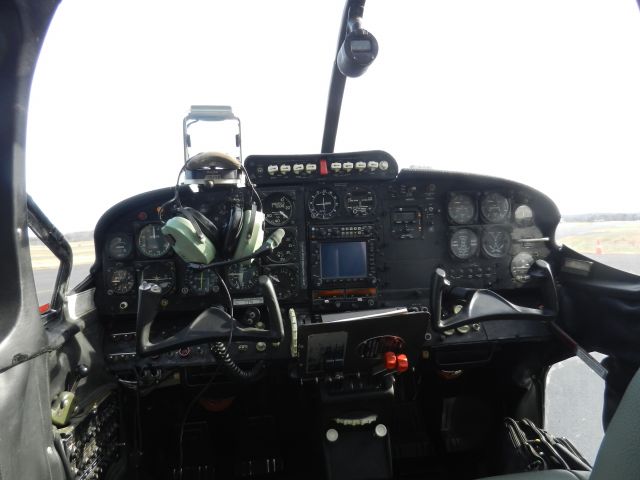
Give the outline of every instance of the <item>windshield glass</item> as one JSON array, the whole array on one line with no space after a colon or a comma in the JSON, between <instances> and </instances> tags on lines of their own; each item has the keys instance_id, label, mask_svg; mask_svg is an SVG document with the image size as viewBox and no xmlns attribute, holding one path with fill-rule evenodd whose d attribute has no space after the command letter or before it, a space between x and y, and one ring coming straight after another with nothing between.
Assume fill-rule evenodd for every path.
<instances>
[{"instance_id":1,"label":"windshield glass","mask_svg":"<svg viewBox=\"0 0 640 480\"><path fill-rule=\"evenodd\" d=\"M482 173L515 179L542 190L557 202L563 214L635 210L635 175L622 174L640 158L640 143L636 139L640 126L640 65L636 60L640 44L640 20L634 0L574 1L405 1L369 0L362 25L379 39L379 56L363 77L348 80L335 151L382 149L394 155L400 164ZM232 1L174 3L64 0L53 22L37 67L30 107L28 141L28 189L63 232L91 230L102 211L131 194L171 185L183 160L181 122L192 104L231 105L243 126L243 153L314 153L320 149L327 94L343 1L296 2Z\"/></svg>"}]
</instances>

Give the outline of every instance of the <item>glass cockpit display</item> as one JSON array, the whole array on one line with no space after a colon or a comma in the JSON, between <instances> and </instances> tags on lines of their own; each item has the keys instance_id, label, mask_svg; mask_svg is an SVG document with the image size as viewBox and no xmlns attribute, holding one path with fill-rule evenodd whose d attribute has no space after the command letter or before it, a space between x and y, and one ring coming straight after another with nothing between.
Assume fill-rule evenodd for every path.
<instances>
[{"instance_id":1,"label":"glass cockpit display","mask_svg":"<svg viewBox=\"0 0 640 480\"><path fill-rule=\"evenodd\" d=\"M367 247L366 242L360 241L356 242L346 242L324 243L320 244L321 272L322 279L357 278L361 278L367 276Z\"/></svg>"}]
</instances>

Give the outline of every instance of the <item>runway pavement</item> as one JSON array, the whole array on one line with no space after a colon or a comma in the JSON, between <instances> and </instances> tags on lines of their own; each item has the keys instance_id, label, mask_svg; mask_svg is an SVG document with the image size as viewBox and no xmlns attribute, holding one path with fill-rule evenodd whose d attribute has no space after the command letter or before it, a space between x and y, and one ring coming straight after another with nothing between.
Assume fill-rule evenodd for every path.
<instances>
[{"instance_id":1,"label":"runway pavement","mask_svg":"<svg viewBox=\"0 0 640 480\"><path fill-rule=\"evenodd\" d=\"M53 294L53 290L57 274L57 269L43 269L34 271L34 278L38 300L40 305L50 302ZM81 282L89 273L90 265L77 265L73 267L69 283L69 287L72 288Z\"/></svg>"}]
</instances>

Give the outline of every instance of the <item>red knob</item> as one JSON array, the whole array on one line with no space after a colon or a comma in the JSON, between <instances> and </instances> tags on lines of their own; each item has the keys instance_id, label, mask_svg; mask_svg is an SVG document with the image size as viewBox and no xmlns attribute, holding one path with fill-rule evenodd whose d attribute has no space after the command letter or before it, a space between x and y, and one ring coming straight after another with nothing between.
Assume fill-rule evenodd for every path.
<instances>
[{"instance_id":1,"label":"red knob","mask_svg":"<svg viewBox=\"0 0 640 480\"><path fill-rule=\"evenodd\" d=\"M388 370L395 370L397 367L397 358L394 352L389 351L385 353L385 368Z\"/></svg>"},{"instance_id":2,"label":"red knob","mask_svg":"<svg viewBox=\"0 0 640 480\"><path fill-rule=\"evenodd\" d=\"M321 159L320 162L319 167L320 165L320 174L321 176L325 176L328 175L327 159Z\"/></svg>"},{"instance_id":3,"label":"red knob","mask_svg":"<svg viewBox=\"0 0 640 480\"><path fill-rule=\"evenodd\" d=\"M397 356L397 367L396 369L398 373L402 373L408 370L409 366L409 362L407 356L404 354L400 354L398 355Z\"/></svg>"}]
</instances>

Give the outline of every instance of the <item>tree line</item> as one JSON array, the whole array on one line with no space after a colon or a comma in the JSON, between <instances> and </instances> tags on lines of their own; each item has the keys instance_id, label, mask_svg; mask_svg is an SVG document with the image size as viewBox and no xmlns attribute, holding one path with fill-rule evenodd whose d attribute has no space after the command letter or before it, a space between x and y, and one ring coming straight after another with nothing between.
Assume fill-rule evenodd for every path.
<instances>
[{"instance_id":1,"label":"tree line","mask_svg":"<svg viewBox=\"0 0 640 480\"><path fill-rule=\"evenodd\" d=\"M589 213L585 214L562 215L562 221L569 222L592 222L615 221L635 221L640 220L640 213Z\"/></svg>"}]
</instances>

